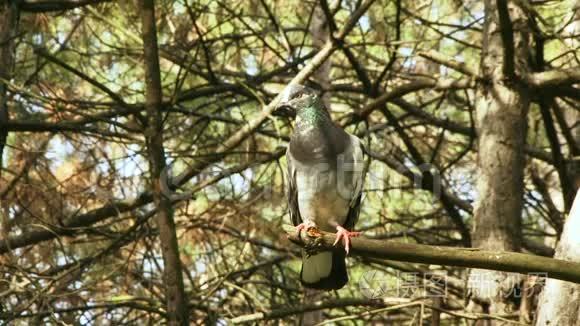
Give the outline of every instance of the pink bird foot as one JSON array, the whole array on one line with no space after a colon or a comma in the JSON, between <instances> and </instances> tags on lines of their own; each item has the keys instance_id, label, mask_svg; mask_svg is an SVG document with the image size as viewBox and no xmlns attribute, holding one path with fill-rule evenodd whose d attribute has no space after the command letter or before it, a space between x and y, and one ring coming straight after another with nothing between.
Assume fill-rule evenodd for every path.
<instances>
[{"instance_id":1,"label":"pink bird foot","mask_svg":"<svg viewBox=\"0 0 580 326\"><path fill-rule=\"evenodd\" d=\"M316 225L312 222L308 221L309 222L303 222L296 226L297 235L299 238L301 230L306 230L308 233L312 228L316 229Z\"/></svg>"},{"instance_id":2,"label":"pink bird foot","mask_svg":"<svg viewBox=\"0 0 580 326\"><path fill-rule=\"evenodd\" d=\"M360 233L362 232L351 232L340 226L336 226L336 230L337 228L336 239L333 245L334 246L339 242L341 238L343 239L344 247L347 255L349 254L350 246L350 238L353 237L357 237L362 234Z\"/></svg>"}]
</instances>

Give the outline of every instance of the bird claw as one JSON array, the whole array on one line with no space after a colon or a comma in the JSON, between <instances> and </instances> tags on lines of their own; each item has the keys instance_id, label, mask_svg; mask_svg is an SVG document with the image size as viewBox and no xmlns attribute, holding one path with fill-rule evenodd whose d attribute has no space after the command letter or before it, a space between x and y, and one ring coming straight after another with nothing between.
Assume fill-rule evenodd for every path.
<instances>
[{"instance_id":1,"label":"bird claw","mask_svg":"<svg viewBox=\"0 0 580 326\"><path fill-rule=\"evenodd\" d=\"M337 246L335 245L342 239L343 239L344 247L347 255L349 254L350 246L350 238L353 237L357 237L361 235L361 232L351 232L340 226L337 226L336 229L337 229L335 243L334 241L333 246Z\"/></svg>"},{"instance_id":2,"label":"bird claw","mask_svg":"<svg viewBox=\"0 0 580 326\"><path fill-rule=\"evenodd\" d=\"M322 242L321 233L317 226L312 221L308 221L298 224L296 228L298 238L300 238L302 229L306 231L306 234L309 239L304 248L307 257L317 254L319 252L318 248Z\"/></svg>"},{"instance_id":3,"label":"bird claw","mask_svg":"<svg viewBox=\"0 0 580 326\"><path fill-rule=\"evenodd\" d=\"M319 237L321 234L317 227L314 223L310 222L304 222L296 226L297 236L300 237L300 234L302 230L306 230L307 235L311 237Z\"/></svg>"}]
</instances>

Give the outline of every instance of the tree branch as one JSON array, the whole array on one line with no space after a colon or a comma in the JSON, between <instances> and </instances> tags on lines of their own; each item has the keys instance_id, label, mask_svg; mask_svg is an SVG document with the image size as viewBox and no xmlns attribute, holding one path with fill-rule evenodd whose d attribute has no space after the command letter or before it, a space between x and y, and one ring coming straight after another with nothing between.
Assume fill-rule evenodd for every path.
<instances>
[{"instance_id":1,"label":"tree branch","mask_svg":"<svg viewBox=\"0 0 580 326\"><path fill-rule=\"evenodd\" d=\"M270 116L276 108L281 97L282 93L279 93L268 105L264 107L259 115L250 121L225 141L215 150L216 156L218 158L229 150L240 144L244 140ZM299 73L290 81L289 85L300 84L306 80L326 61L337 48L333 41L329 40L325 45ZM359 19L375 0L368 0L358 8L338 34L336 39L340 40L344 39ZM199 169L198 163L181 174L176 179L176 185L181 185L198 173ZM201 164L207 165L207 163L203 162Z\"/></svg>"},{"instance_id":2,"label":"tree branch","mask_svg":"<svg viewBox=\"0 0 580 326\"><path fill-rule=\"evenodd\" d=\"M82 72L68 64L50 54L46 49L42 48L36 48L34 53L58 65L76 75L102 91L107 94L110 98L122 106L127 106L127 105L121 96L111 90L103 84L94 79Z\"/></svg>"},{"instance_id":3,"label":"tree branch","mask_svg":"<svg viewBox=\"0 0 580 326\"><path fill-rule=\"evenodd\" d=\"M19 6L20 10L27 12L41 13L43 12L60 11L69 10L84 6L98 4L102 3L111 2L111 0L79 0L81 1L67 0L53 1L47 0L49 1L22 1Z\"/></svg>"},{"instance_id":4,"label":"tree branch","mask_svg":"<svg viewBox=\"0 0 580 326\"><path fill-rule=\"evenodd\" d=\"M515 50L514 47L513 28L512 23L510 19L508 7L507 0L497 0L497 7L501 32L501 37L503 45L503 64L502 68L504 77L508 78L513 80L515 76L515 63L514 54Z\"/></svg>"},{"instance_id":5,"label":"tree branch","mask_svg":"<svg viewBox=\"0 0 580 326\"><path fill-rule=\"evenodd\" d=\"M136 199L132 201L119 201L108 204L83 214L75 215L67 219L61 228L48 230L44 229L31 231L20 235L0 239L0 255L14 249L24 247L53 239L61 235L67 235L73 232L72 228L86 227L106 219L153 202L152 195L149 191L143 193ZM223 142L216 150L214 156L205 160L200 160L173 180L173 186L181 186L197 175L211 164L217 161L233 148L239 144L245 139L267 119L275 109L279 99L276 98L262 110L260 114ZM326 46L314 56L311 60L291 82L297 84L304 82L336 49L332 46L332 42L328 42ZM350 19L355 21L346 25L340 35L345 37L365 11L357 10ZM375 0L368 0L362 7L367 8Z\"/></svg>"},{"instance_id":6,"label":"tree branch","mask_svg":"<svg viewBox=\"0 0 580 326\"><path fill-rule=\"evenodd\" d=\"M570 68L572 69L558 70L554 70L542 72L538 72L530 74L525 79L528 84L529 85L536 88L550 88L564 86L568 86L580 83L580 69L576 68Z\"/></svg>"},{"instance_id":7,"label":"tree branch","mask_svg":"<svg viewBox=\"0 0 580 326\"><path fill-rule=\"evenodd\" d=\"M558 174L561 188L562 189L565 211L569 211L571 208L574 200L575 190L572 180L568 174L565 160L561 150L560 142L551 113L551 108L554 104L554 100L548 96L541 94L540 103L540 110L547 138L550 145L551 153L553 158L554 166Z\"/></svg>"},{"instance_id":8,"label":"tree branch","mask_svg":"<svg viewBox=\"0 0 580 326\"><path fill-rule=\"evenodd\" d=\"M4 123L0 121L0 127L5 128L6 131L11 132L32 132L36 133L43 132L49 132L54 133L63 132L86 133L102 136L117 137L119 138L136 140L137 138L133 137L130 135L117 132L113 132L106 130L102 130L92 126L85 126L83 121L78 122L76 121L66 121L54 123L41 121L19 120L11 120L8 122Z\"/></svg>"},{"instance_id":9,"label":"tree branch","mask_svg":"<svg viewBox=\"0 0 580 326\"><path fill-rule=\"evenodd\" d=\"M137 199L130 201L116 201L83 214L74 215L66 219L59 228L43 226L45 227L33 230L22 234L0 239L0 255L15 249L32 245L45 241L50 240L62 235L69 235L75 232L76 229L87 227L113 216L117 216L152 202L153 198L150 192L142 193Z\"/></svg>"},{"instance_id":10,"label":"tree branch","mask_svg":"<svg viewBox=\"0 0 580 326\"><path fill-rule=\"evenodd\" d=\"M278 319L295 315L302 313L326 309L350 307L355 306L368 306L383 307L390 302L382 299L376 299L345 298L329 301L319 301L306 305L297 305L289 307L281 307L277 309L241 316L230 319L231 324L238 324L261 321L262 320Z\"/></svg>"},{"instance_id":11,"label":"tree branch","mask_svg":"<svg viewBox=\"0 0 580 326\"><path fill-rule=\"evenodd\" d=\"M567 261L520 253L482 250L475 248L461 248L425 245L379 240L371 240L364 237L351 239L351 254L359 256L420 263L484 269L520 273L545 273L547 277L576 283L580 283L580 263L576 263ZM286 225L282 226L291 241L304 247L316 250L344 250L342 244L336 247L332 246L336 235L326 232L318 232L310 230L309 234L303 230L299 236L294 227Z\"/></svg>"},{"instance_id":12,"label":"tree branch","mask_svg":"<svg viewBox=\"0 0 580 326\"><path fill-rule=\"evenodd\" d=\"M465 78L456 80L452 79L442 79L418 78L410 82L399 86L369 102L363 109L358 112L359 117L365 118L375 110L382 107L386 103L410 93L428 88L433 88L437 90L448 89L459 89L472 88L472 81Z\"/></svg>"},{"instance_id":13,"label":"tree branch","mask_svg":"<svg viewBox=\"0 0 580 326\"><path fill-rule=\"evenodd\" d=\"M416 166L422 166L426 163L418 149L416 147L411 139L400 125L396 117L385 107L381 109L388 122L393 125L397 133L407 148L413 159ZM442 204L452 221L458 228L462 238L463 244L467 246L471 246L471 235L468 228L464 222L462 217L458 210L457 210L454 202L449 200L448 196L441 196L440 199ZM429 171L425 171L421 173L421 185L430 191L434 191L436 183L440 183L441 181Z\"/></svg>"},{"instance_id":14,"label":"tree branch","mask_svg":"<svg viewBox=\"0 0 580 326\"><path fill-rule=\"evenodd\" d=\"M418 55L432 61L453 69L466 75L471 76L477 76L477 72L466 64L464 63L448 57L436 51L432 50L425 52L419 52Z\"/></svg>"}]
</instances>

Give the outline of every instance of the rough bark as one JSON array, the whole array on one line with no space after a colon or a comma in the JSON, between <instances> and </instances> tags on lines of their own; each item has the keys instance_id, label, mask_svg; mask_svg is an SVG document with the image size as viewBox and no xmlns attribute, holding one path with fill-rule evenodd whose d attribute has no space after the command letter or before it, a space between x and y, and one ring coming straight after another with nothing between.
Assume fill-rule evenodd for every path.
<instances>
[{"instance_id":1,"label":"rough bark","mask_svg":"<svg viewBox=\"0 0 580 326\"><path fill-rule=\"evenodd\" d=\"M156 221L158 226L164 265L164 277L168 325L189 325L188 303L184 288L181 263L171 200L163 194L162 185L162 175L166 166L163 142L163 128L161 112L162 94L155 20L154 0L141 0L142 33L144 49L144 60L146 76L146 98L147 126L145 132L150 170L153 199L157 210Z\"/></svg>"},{"instance_id":2,"label":"rough bark","mask_svg":"<svg viewBox=\"0 0 580 326\"><path fill-rule=\"evenodd\" d=\"M579 325L580 301L580 285L573 283L552 279L548 279L540 296L537 315L535 325ZM580 227L580 192L576 194L572 209L568 215L560 241L556 249L555 258L576 262L580 262L580 238L577 234Z\"/></svg>"},{"instance_id":3,"label":"rough bark","mask_svg":"<svg viewBox=\"0 0 580 326\"><path fill-rule=\"evenodd\" d=\"M478 88L476 108L477 113L478 157L477 201L474 208L473 247L496 251L519 251L521 247L521 218L523 190L523 171L525 164L524 148L527 128L526 117L530 101L528 91L518 78L528 72L529 36L526 16L522 9L512 3L508 5L506 1L486 0L485 5L485 21L481 72L485 80ZM511 311L507 296L518 281L513 274L475 270L470 275L469 283L472 294L482 301L489 302L488 312L492 314L502 314Z\"/></svg>"}]
</instances>

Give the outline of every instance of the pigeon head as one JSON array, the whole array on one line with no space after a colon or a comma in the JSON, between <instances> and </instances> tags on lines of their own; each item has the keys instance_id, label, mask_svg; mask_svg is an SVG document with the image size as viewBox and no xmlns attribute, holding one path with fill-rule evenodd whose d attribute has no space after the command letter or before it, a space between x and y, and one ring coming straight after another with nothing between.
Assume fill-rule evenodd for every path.
<instances>
[{"instance_id":1,"label":"pigeon head","mask_svg":"<svg viewBox=\"0 0 580 326\"><path fill-rule=\"evenodd\" d=\"M306 86L296 84L294 85L290 85L285 88L282 94L282 97L277 107L279 109L292 111L295 114L302 109L313 106L319 98L318 93L313 89Z\"/></svg>"}]
</instances>

